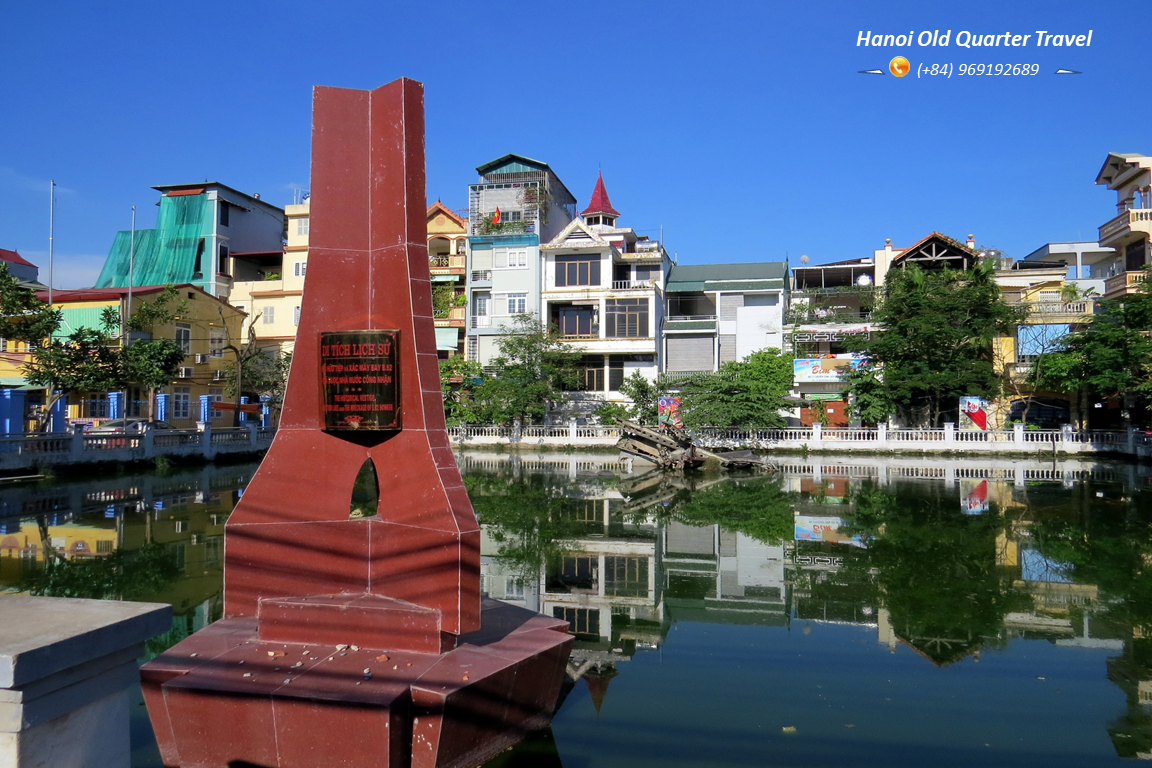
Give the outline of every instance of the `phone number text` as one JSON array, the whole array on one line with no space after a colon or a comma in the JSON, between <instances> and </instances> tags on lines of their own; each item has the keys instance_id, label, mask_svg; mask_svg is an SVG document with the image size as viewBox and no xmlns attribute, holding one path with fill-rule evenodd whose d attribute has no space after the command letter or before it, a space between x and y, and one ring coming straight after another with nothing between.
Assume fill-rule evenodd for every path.
<instances>
[{"instance_id":1,"label":"phone number text","mask_svg":"<svg viewBox=\"0 0 1152 768\"><path fill-rule=\"evenodd\" d=\"M962 63L956 66L952 63L934 64L920 64L917 69L917 77L927 77L942 76L949 79L954 74L958 76L1033 76L1039 73L1040 64L1028 64L990 63Z\"/></svg>"}]
</instances>

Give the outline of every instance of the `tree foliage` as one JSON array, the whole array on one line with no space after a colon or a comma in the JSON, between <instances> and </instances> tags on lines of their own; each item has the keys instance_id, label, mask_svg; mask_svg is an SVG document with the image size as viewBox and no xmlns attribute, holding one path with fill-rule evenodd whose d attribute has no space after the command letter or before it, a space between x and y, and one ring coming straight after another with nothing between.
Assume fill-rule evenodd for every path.
<instances>
[{"instance_id":1,"label":"tree foliage","mask_svg":"<svg viewBox=\"0 0 1152 768\"><path fill-rule=\"evenodd\" d=\"M1122 300L1100 301L1092 322L1083 329L1065 336L1056 349L1038 359L1029 378L1037 386L1068 393L1082 391L1098 399L1120 396L1128 408L1138 399L1146 401L1152 396L1152 338L1147 334L1152 328L1152 295L1146 280L1138 292Z\"/></svg>"},{"instance_id":2,"label":"tree foliage","mask_svg":"<svg viewBox=\"0 0 1152 768\"><path fill-rule=\"evenodd\" d=\"M489 363L495 371L495 376L485 378L471 390L471 408L469 412L475 421L507 423L515 419L529 421L541 418L547 411L549 404L560 399L564 392L576 389L579 385L578 365L582 349L561 341L554 328L542 329L538 316L530 313L517 316L511 325L503 325L496 343L500 354Z\"/></svg>"},{"instance_id":3,"label":"tree foliage","mask_svg":"<svg viewBox=\"0 0 1152 768\"><path fill-rule=\"evenodd\" d=\"M0 264L0 338L37 345L57 331L61 321L62 312L50 308L48 304L37 297L35 291L22 285L9 271L6 264Z\"/></svg>"},{"instance_id":4,"label":"tree foliage","mask_svg":"<svg viewBox=\"0 0 1152 768\"><path fill-rule=\"evenodd\" d=\"M157 594L171 584L179 575L179 568L171 552L160 544L150 543L133 552L118 550L108 555L64 560L46 561L44 569L29 579L23 587L33 595L41 596L101 599L133 600Z\"/></svg>"},{"instance_id":5,"label":"tree foliage","mask_svg":"<svg viewBox=\"0 0 1152 768\"><path fill-rule=\"evenodd\" d=\"M656 425L658 415L658 398L667 393L667 385L661 375L654 380L647 379L640 371L635 371L624 379L619 390L631 403L606 402L595 411L596 416L604 423L611 423L617 420L627 420L646 425Z\"/></svg>"},{"instance_id":6,"label":"tree foliage","mask_svg":"<svg viewBox=\"0 0 1152 768\"><path fill-rule=\"evenodd\" d=\"M739 362L725 362L718 372L698 375L683 381L680 392L682 418L686 427L711 426L721 427L772 428L784 426L785 422L781 412L789 407L783 398L790 391L793 375L793 364L791 356L781 354L780 349L768 348L756 352Z\"/></svg>"},{"instance_id":7,"label":"tree foliage","mask_svg":"<svg viewBox=\"0 0 1152 768\"><path fill-rule=\"evenodd\" d=\"M474 390L485 381L486 377L480 364L457 355L441 361L439 366L442 392L444 397L445 416L448 427L479 421L480 417L474 398Z\"/></svg>"},{"instance_id":8,"label":"tree foliage","mask_svg":"<svg viewBox=\"0 0 1152 768\"><path fill-rule=\"evenodd\" d=\"M872 317L880 328L870 339L852 337L847 344L856 351L867 352L871 362L849 376L849 388L856 396L858 413L870 421L879 421L895 412L912 424L939 425L942 416L955 408L958 397L968 395L992 399L1001 392L1001 378L995 367L993 344L995 337L1011 334L1024 317L1023 310L1007 305L994 278L994 263L986 261L964 272L950 269L927 272L914 265L889 271L881 300Z\"/></svg>"},{"instance_id":9,"label":"tree foliage","mask_svg":"<svg viewBox=\"0 0 1152 768\"><path fill-rule=\"evenodd\" d=\"M676 508L673 516L679 521L695 526L719 524L726 530L742 533L766 544L776 544L794 537L794 496L783 488L781 481L775 478L760 478L744 479L730 478L724 482L693 492L687 500Z\"/></svg>"}]
</instances>

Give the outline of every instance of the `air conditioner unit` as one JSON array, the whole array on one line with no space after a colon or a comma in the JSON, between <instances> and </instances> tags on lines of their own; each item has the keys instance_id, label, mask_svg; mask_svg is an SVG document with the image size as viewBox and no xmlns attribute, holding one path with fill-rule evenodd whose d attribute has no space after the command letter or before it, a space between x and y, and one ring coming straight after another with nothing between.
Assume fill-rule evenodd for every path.
<instances>
[{"instance_id":1,"label":"air conditioner unit","mask_svg":"<svg viewBox=\"0 0 1152 768\"><path fill-rule=\"evenodd\" d=\"M227 371L221 369L213 371L212 381L221 381L226 379Z\"/></svg>"},{"instance_id":2,"label":"air conditioner unit","mask_svg":"<svg viewBox=\"0 0 1152 768\"><path fill-rule=\"evenodd\" d=\"M205 364L209 363L209 354L199 353L195 355L195 364Z\"/></svg>"},{"instance_id":3,"label":"air conditioner unit","mask_svg":"<svg viewBox=\"0 0 1152 768\"><path fill-rule=\"evenodd\" d=\"M194 377L194 367L180 367L178 370L178 378L186 379Z\"/></svg>"}]
</instances>

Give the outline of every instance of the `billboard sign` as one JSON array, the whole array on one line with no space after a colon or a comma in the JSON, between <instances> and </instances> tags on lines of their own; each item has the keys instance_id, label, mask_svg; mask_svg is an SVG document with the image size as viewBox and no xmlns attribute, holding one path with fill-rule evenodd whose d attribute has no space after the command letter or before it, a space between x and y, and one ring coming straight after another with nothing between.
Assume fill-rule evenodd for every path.
<instances>
[{"instance_id":1,"label":"billboard sign","mask_svg":"<svg viewBox=\"0 0 1152 768\"><path fill-rule=\"evenodd\" d=\"M861 358L839 357L829 357L825 358L800 358L794 359L794 382L798 383L815 382L842 382L849 371L857 369L865 360Z\"/></svg>"},{"instance_id":2,"label":"billboard sign","mask_svg":"<svg viewBox=\"0 0 1152 768\"><path fill-rule=\"evenodd\" d=\"M961 415L959 428L965 430L975 430L986 431L988 427L989 403L980 397L968 396L959 397L959 408Z\"/></svg>"},{"instance_id":3,"label":"billboard sign","mask_svg":"<svg viewBox=\"0 0 1152 768\"><path fill-rule=\"evenodd\" d=\"M794 515L794 539L798 541L817 541L846 544L858 547L866 547L866 542L859 534L851 535L838 531L845 524L841 517Z\"/></svg>"}]
</instances>

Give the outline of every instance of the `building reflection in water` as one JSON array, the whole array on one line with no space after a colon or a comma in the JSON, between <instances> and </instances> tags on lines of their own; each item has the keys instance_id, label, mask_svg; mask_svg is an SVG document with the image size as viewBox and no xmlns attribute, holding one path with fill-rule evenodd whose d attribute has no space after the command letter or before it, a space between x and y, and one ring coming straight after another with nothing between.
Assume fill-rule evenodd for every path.
<instances>
[{"instance_id":1,"label":"building reflection in water","mask_svg":"<svg viewBox=\"0 0 1152 768\"><path fill-rule=\"evenodd\" d=\"M578 639L568 671L585 685L597 710L634 655L658 651L676 621L808 628L827 623L867 627L892 653L905 646L933 666L948 667L1018 640L1045 640L1064 653L1107 653L1107 677L1124 693L1126 704L1106 725L1117 756L1152 759L1152 515L1148 501L1149 468L1075 462L950 461L907 458L786 460L774 476L669 475L628 469L613 457L553 454L509 456L468 451L458 457L482 526L482 584L487 595L568 620ZM163 475L123 475L6 486L0 496L0 588L62 595L168 601L177 609L171 634L149 646L154 653L220 617L224 524L256 465L211 466ZM554 742L548 731L519 749L541 751L558 764Z\"/></svg>"}]
</instances>

